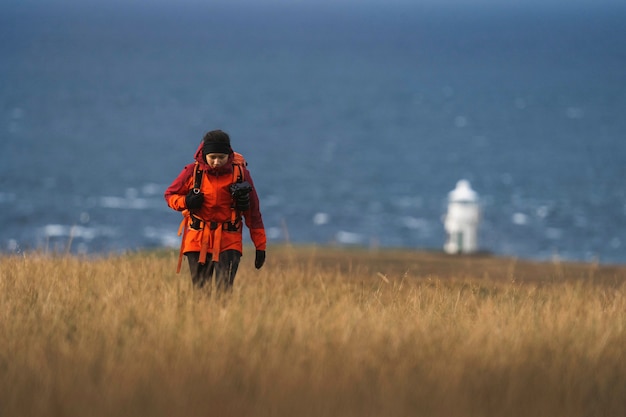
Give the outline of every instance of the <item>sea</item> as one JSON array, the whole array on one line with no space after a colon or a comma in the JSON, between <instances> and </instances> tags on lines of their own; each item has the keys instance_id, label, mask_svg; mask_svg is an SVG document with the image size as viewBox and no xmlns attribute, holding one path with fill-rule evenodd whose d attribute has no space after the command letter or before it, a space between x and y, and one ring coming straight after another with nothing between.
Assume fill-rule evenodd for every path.
<instances>
[{"instance_id":1,"label":"sea","mask_svg":"<svg viewBox=\"0 0 626 417\"><path fill-rule=\"evenodd\" d=\"M468 180L479 197L478 247L482 253L540 261L555 260L625 264L626 256L626 6L580 6L577 2L552 7L441 5L437 3L334 2L58 2L8 1L0 5L0 253L25 254L36 251L104 255L159 248L178 248L180 214L168 208L162 193L192 157L206 131L220 128L230 134L234 149L244 155L258 191L271 257L272 246L286 243L442 251L446 236L443 222L450 192L460 179Z\"/></svg>"}]
</instances>

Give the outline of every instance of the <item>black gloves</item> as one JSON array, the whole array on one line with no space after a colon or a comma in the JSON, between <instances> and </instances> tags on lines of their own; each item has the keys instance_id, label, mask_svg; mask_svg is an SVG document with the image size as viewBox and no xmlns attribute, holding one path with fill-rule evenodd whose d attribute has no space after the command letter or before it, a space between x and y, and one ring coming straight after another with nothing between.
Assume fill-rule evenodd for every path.
<instances>
[{"instance_id":1,"label":"black gloves","mask_svg":"<svg viewBox=\"0 0 626 417\"><path fill-rule=\"evenodd\" d=\"M255 267L256 269L260 269L263 265L265 261L266 255L266 251L262 250L256 250L255 263Z\"/></svg>"},{"instance_id":2,"label":"black gloves","mask_svg":"<svg viewBox=\"0 0 626 417\"><path fill-rule=\"evenodd\" d=\"M201 208L204 199L204 195L200 192L196 193L195 194L193 189L189 191L190 192L186 195L185 200L186 208L190 210L198 209Z\"/></svg>"}]
</instances>

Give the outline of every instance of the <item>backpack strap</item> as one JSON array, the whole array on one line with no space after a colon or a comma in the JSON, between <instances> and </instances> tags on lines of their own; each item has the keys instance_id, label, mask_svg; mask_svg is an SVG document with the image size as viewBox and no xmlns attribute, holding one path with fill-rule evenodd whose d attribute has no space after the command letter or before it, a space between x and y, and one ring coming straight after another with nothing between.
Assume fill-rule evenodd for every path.
<instances>
[{"instance_id":1,"label":"backpack strap","mask_svg":"<svg viewBox=\"0 0 626 417\"><path fill-rule=\"evenodd\" d=\"M244 173L241 164L237 164L233 163L233 183L236 182L240 183L244 181Z\"/></svg>"},{"instance_id":2,"label":"backpack strap","mask_svg":"<svg viewBox=\"0 0 626 417\"><path fill-rule=\"evenodd\" d=\"M247 166L247 162L241 154L234 152L233 163L232 161L233 171L233 177L232 179L233 183L239 183L243 182L245 178L244 171L244 167ZM241 220L241 213L236 210L235 201L233 200L231 204L231 220L228 226L228 230L233 231L238 230Z\"/></svg>"},{"instance_id":3,"label":"backpack strap","mask_svg":"<svg viewBox=\"0 0 626 417\"><path fill-rule=\"evenodd\" d=\"M193 189L196 194L200 192L200 189L202 181L203 173L202 169L200 169L198 162L196 162L194 168L194 182Z\"/></svg>"},{"instance_id":4,"label":"backpack strap","mask_svg":"<svg viewBox=\"0 0 626 417\"><path fill-rule=\"evenodd\" d=\"M247 166L247 162L244 157L240 154L234 151L233 163L232 161L233 167L233 182L244 182L244 167Z\"/></svg>"}]
</instances>

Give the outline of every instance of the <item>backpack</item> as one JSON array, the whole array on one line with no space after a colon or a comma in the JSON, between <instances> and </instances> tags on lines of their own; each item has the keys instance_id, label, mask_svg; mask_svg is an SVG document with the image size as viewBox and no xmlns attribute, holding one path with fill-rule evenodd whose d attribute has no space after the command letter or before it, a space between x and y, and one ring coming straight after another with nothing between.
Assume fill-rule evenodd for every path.
<instances>
[{"instance_id":1,"label":"backpack","mask_svg":"<svg viewBox=\"0 0 626 417\"><path fill-rule=\"evenodd\" d=\"M177 273L180 273L183 255L183 246L187 229L186 225L187 219L191 218L192 223L200 224L203 220L190 213L189 210L183 210L183 219L179 228L178 235L183 234L177 268ZM244 178L244 167L248 166L245 159L241 154L234 152L234 157L232 162L233 168L233 184L241 184L245 183ZM230 222L226 223L226 230L234 231L239 229L241 219L240 212L237 210L234 199L231 205L231 210L232 214ZM199 166L197 161L194 168L194 180L193 189L199 191L201 186L203 175L203 171ZM200 253L200 259L206 259L206 250L202 249ZM210 224L209 227L213 228L213 226L218 227L217 225ZM191 227L194 228L193 224Z\"/></svg>"}]
</instances>

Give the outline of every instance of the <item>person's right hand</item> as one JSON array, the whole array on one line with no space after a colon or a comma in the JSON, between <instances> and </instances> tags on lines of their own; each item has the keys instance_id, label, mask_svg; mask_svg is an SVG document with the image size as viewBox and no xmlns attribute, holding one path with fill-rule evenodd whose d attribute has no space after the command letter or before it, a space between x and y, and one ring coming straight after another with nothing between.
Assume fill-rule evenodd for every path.
<instances>
[{"instance_id":1,"label":"person's right hand","mask_svg":"<svg viewBox=\"0 0 626 417\"><path fill-rule=\"evenodd\" d=\"M204 195L200 192L196 193L195 194L193 189L188 192L185 198L185 202L187 209L191 210L198 209L201 207L204 199Z\"/></svg>"}]
</instances>

